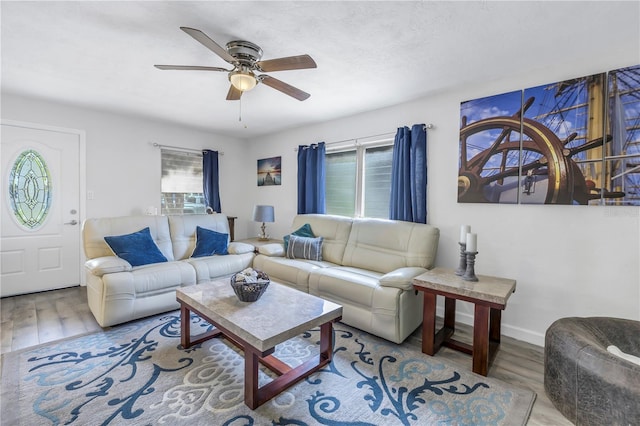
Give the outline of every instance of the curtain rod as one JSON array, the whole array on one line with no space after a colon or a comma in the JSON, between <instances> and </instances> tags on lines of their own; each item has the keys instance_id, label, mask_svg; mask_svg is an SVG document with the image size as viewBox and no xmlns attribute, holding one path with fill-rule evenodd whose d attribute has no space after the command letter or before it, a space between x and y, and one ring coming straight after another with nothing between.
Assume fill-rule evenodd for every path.
<instances>
[{"instance_id":1,"label":"curtain rod","mask_svg":"<svg viewBox=\"0 0 640 426\"><path fill-rule=\"evenodd\" d=\"M161 148L173 149L175 150L191 152L196 152L202 154L203 149L200 150L196 149L188 148L173 146L159 144L155 142L151 143L154 147ZM224 152L218 152L219 155L224 155Z\"/></svg>"},{"instance_id":2,"label":"curtain rod","mask_svg":"<svg viewBox=\"0 0 640 426\"><path fill-rule=\"evenodd\" d=\"M363 137L353 138L325 143L325 145L329 145L347 142L352 140L355 141L361 139L366 139L378 137L385 136L395 135L396 132L388 132L386 133L385 133L373 135ZM433 129L435 125L431 124L425 124L427 125L423 125L423 130Z\"/></svg>"},{"instance_id":3,"label":"curtain rod","mask_svg":"<svg viewBox=\"0 0 640 426\"><path fill-rule=\"evenodd\" d=\"M378 137L395 135L397 133L395 132L387 132L387 133L365 136L366 137L351 138L343 140L328 142L324 144L326 145L330 145L342 143L352 141L357 141L361 139L366 139ZM427 130L432 129L436 126L430 123L423 126L423 130ZM294 150L294 152L298 150L297 146Z\"/></svg>"},{"instance_id":4,"label":"curtain rod","mask_svg":"<svg viewBox=\"0 0 640 426\"><path fill-rule=\"evenodd\" d=\"M395 132L387 132L389 133L385 133L367 136L363 137L353 138L325 143L325 145L329 145L338 144L351 141L357 141L360 139L366 139L385 136L390 136L395 134Z\"/></svg>"}]
</instances>

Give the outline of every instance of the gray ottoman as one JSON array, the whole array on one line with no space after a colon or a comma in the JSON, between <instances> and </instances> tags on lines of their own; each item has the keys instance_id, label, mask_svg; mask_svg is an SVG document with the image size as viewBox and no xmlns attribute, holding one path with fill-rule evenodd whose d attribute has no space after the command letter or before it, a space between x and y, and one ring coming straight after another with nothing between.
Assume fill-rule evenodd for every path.
<instances>
[{"instance_id":1,"label":"gray ottoman","mask_svg":"<svg viewBox=\"0 0 640 426\"><path fill-rule=\"evenodd\" d=\"M546 332L545 341L544 387L547 395L554 405L564 416L577 425L640 425L640 366L610 354L607 350L608 345L615 345L622 351L640 357L640 321L603 317L580 318L572 317L558 320L552 324Z\"/></svg>"}]
</instances>

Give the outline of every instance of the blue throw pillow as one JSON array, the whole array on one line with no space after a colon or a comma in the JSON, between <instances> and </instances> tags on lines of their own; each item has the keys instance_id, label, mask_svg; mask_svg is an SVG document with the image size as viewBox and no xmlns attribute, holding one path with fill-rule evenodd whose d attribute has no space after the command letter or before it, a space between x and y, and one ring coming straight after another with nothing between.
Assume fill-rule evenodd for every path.
<instances>
[{"instance_id":1,"label":"blue throw pillow","mask_svg":"<svg viewBox=\"0 0 640 426\"><path fill-rule=\"evenodd\" d=\"M224 233L221 233L197 226L196 229L196 244L191 257L199 257L210 256L215 254L224 255L228 254L227 248L229 235Z\"/></svg>"},{"instance_id":2,"label":"blue throw pillow","mask_svg":"<svg viewBox=\"0 0 640 426\"><path fill-rule=\"evenodd\" d=\"M301 259L320 261L322 260L322 249L323 237L311 238L292 235L290 238L286 255L287 258L296 259L296 258Z\"/></svg>"},{"instance_id":3,"label":"blue throw pillow","mask_svg":"<svg viewBox=\"0 0 640 426\"><path fill-rule=\"evenodd\" d=\"M298 229L290 234L283 237L284 247L285 254L287 252L288 244L290 236L291 235L306 237L312 238L316 236L312 232L311 226L308 222Z\"/></svg>"},{"instance_id":4,"label":"blue throw pillow","mask_svg":"<svg viewBox=\"0 0 640 426\"><path fill-rule=\"evenodd\" d=\"M149 226L135 233L117 236L104 236L106 242L117 256L127 261L133 266L137 266L155 263L167 262L167 258L161 252L151 237Z\"/></svg>"}]
</instances>

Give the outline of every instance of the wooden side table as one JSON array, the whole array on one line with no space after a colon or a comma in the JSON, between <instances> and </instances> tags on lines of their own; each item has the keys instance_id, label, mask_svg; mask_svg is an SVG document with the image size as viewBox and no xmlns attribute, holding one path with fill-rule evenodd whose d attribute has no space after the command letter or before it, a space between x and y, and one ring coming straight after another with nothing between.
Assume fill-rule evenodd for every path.
<instances>
[{"instance_id":1,"label":"wooden side table","mask_svg":"<svg viewBox=\"0 0 640 426\"><path fill-rule=\"evenodd\" d=\"M472 355L472 371L487 377L489 367L494 358L500 343L501 327L501 311L506 308L507 300L516 289L516 280L478 275L479 282L464 281L451 270L440 268L435 268L417 277L413 281L414 289L423 292L424 302L423 317L422 352L429 355L434 355L442 345ZM451 338L455 331L455 315L456 299L474 303L473 345L469 345ZM435 332L436 312L436 299L438 295L445 297L444 318L444 325L439 331Z\"/></svg>"},{"instance_id":2,"label":"wooden side table","mask_svg":"<svg viewBox=\"0 0 640 426\"><path fill-rule=\"evenodd\" d=\"M235 235L235 219L237 219L237 217L233 216L227 216L230 233L230 241L234 241Z\"/></svg>"}]
</instances>

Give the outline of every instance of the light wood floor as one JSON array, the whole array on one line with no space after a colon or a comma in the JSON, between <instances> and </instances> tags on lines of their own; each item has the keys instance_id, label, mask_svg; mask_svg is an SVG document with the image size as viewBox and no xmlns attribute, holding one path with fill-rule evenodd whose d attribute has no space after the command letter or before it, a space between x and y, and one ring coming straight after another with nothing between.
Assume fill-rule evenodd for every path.
<instances>
[{"instance_id":1,"label":"light wood floor","mask_svg":"<svg viewBox=\"0 0 640 426\"><path fill-rule=\"evenodd\" d=\"M0 299L0 313L1 319L0 330L1 354L64 338L101 330L88 308L85 287L73 287L67 289L57 290L28 295L9 297ZM552 405L545 394L543 384L543 348L503 336L500 348L489 372L489 376L520 387L532 390L537 396L528 425L572 425ZM443 348L434 356L458 363L462 368L471 369L471 356L447 348ZM471 343L471 327L464 325L457 325L456 338ZM409 344L420 346L420 334L419 330L408 339Z\"/></svg>"}]
</instances>

